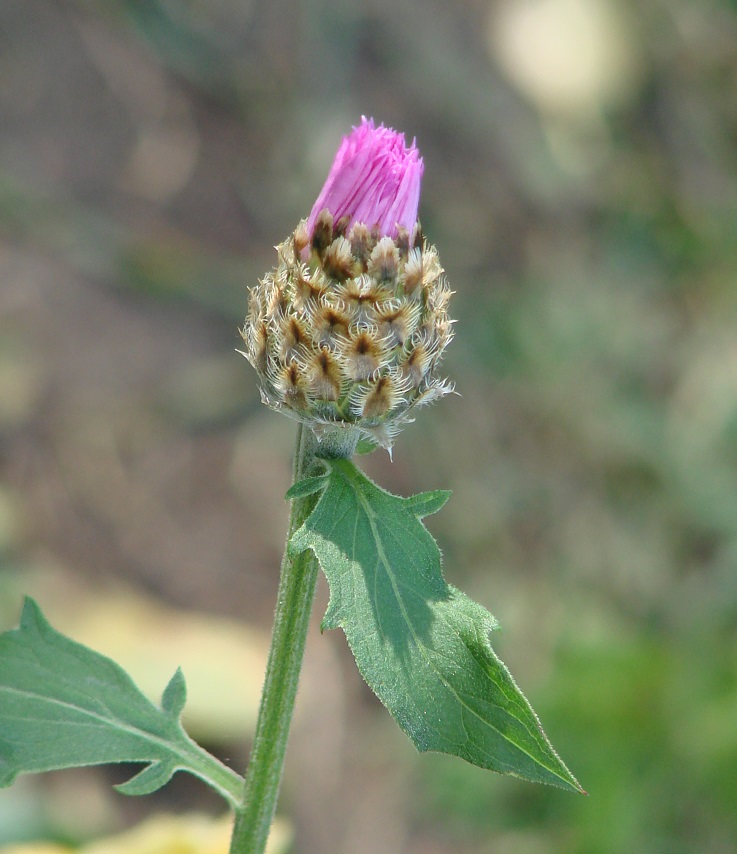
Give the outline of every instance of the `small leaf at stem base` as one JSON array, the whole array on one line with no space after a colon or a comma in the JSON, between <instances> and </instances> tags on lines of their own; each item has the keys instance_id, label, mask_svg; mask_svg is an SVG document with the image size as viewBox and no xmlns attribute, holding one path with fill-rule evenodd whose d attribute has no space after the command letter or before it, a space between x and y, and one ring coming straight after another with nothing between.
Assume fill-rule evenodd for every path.
<instances>
[{"instance_id":1,"label":"small leaf at stem base","mask_svg":"<svg viewBox=\"0 0 737 854\"><path fill-rule=\"evenodd\" d=\"M327 484L328 479L326 475L319 475L302 479L294 483L289 489L285 495L285 500L292 500L308 496L324 489Z\"/></svg>"}]
</instances>

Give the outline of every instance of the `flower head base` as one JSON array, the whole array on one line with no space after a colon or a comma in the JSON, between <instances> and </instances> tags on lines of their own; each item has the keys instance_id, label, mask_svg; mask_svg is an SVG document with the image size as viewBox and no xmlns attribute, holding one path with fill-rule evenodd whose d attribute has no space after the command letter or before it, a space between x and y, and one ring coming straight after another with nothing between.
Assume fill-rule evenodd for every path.
<instances>
[{"instance_id":1,"label":"flower head base","mask_svg":"<svg viewBox=\"0 0 737 854\"><path fill-rule=\"evenodd\" d=\"M250 310L242 332L246 345L245 354L259 375L262 399L267 405L310 425L318 436L340 428L356 431L388 449L402 424L412 420L415 409L452 391L452 384L436 375L438 366L453 331L446 307L451 293L435 249L424 240L416 217L423 163L414 145L407 150L402 136L364 119L361 126L343 140L327 181L311 213L278 248L278 264L251 292Z\"/></svg>"}]
</instances>

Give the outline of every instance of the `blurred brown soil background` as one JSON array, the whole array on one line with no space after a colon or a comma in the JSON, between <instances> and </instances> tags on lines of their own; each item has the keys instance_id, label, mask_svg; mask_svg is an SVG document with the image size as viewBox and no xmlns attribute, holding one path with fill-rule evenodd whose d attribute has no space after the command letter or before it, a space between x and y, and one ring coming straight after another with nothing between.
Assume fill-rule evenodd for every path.
<instances>
[{"instance_id":1,"label":"blurred brown soil background","mask_svg":"<svg viewBox=\"0 0 737 854\"><path fill-rule=\"evenodd\" d=\"M129 594L154 624L157 613L205 616L216 635L225 625L246 627L257 663L226 673L204 701L203 741L242 771L248 748L217 716L241 681L258 692L262 651L271 623L286 517L293 424L261 407L252 369L235 351L249 286L274 263L274 248L310 210L341 136L365 114L416 137L426 165L420 212L425 233L438 247L453 288L457 335L445 364L460 393L430 409L400 435L392 461L380 452L360 462L383 486L401 493L451 487L455 498L429 525L444 550L446 576L492 609L503 628L494 644L539 712L554 743L590 793L588 800L490 775L445 757L418 756L358 678L340 632L318 633L327 590L320 588L281 805L300 854L584 854L733 852L737 835L737 162L737 6L732 0L617 2L613 0L365 0L361 3L271 0L4 0L0 6L0 618L4 628L15 624L23 591L33 591L52 622L82 620L80 606L104 609ZM124 770L97 769L25 779L0 795L0 843L44 837L74 842L131 825L152 810L221 810L198 782L177 779L156 797L131 801L111 792ZM178 629L159 642L177 649Z\"/></svg>"}]
</instances>

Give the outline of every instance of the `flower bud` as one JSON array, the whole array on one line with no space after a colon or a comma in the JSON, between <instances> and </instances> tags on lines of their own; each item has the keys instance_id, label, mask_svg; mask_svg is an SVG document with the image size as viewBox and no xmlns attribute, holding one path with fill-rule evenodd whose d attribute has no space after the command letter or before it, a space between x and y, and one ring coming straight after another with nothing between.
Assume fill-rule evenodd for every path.
<instances>
[{"instance_id":1,"label":"flower bud","mask_svg":"<svg viewBox=\"0 0 737 854\"><path fill-rule=\"evenodd\" d=\"M354 430L388 449L401 426L411 420L415 409L452 391L452 384L438 375L439 362L453 334L446 307L451 293L435 249L423 238L417 217L423 162L414 143L407 148L404 136L364 118L360 126L343 139L325 184L308 218L277 248L278 264L251 292L250 309L242 331L246 356L258 373L263 403L310 425L318 437L336 429Z\"/></svg>"}]
</instances>

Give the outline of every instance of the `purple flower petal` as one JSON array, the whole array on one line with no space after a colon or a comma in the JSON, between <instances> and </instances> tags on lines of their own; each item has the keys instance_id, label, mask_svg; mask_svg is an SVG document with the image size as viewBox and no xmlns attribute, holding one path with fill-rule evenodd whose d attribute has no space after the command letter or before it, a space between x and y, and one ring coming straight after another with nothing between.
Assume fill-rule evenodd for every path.
<instances>
[{"instance_id":1,"label":"purple flower petal","mask_svg":"<svg viewBox=\"0 0 737 854\"><path fill-rule=\"evenodd\" d=\"M382 125L376 128L372 120L362 117L361 125L344 137L336 155L326 182L312 209L307 221L307 233L311 237L319 214L327 208L335 223L344 216L348 217L348 229L357 221L371 228L377 226L381 236L397 237L399 227L411 231L417 220L421 179L425 166L414 141L410 147L406 147L404 135Z\"/></svg>"}]
</instances>

